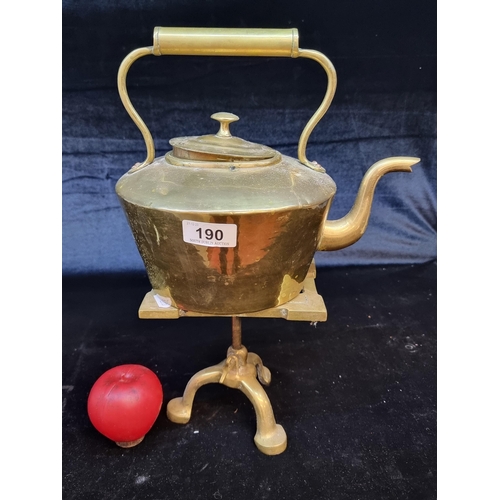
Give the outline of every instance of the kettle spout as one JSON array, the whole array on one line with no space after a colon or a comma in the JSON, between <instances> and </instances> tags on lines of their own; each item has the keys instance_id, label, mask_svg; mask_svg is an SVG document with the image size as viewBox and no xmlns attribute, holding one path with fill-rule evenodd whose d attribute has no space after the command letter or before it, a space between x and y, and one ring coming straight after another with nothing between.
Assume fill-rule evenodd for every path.
<instances>
[{"instance_id":1,"label":"kettle spout","mask_svg":"<svg viewBox=\"0 0 500 500\"><path fill-rule=\"evenodd\" d=\"M411 167L420 161L420 158L408 157L391 157L379 161L372 165L366 173L361 183L354 205L347 215L340 219L325 222L318 246L318 250L330 251L344 248L350 246L361 238L365 231L368 224L373 198L375 188L380 178L387 173L392 172L412 172Z\"/></svg>"}]
</instances>

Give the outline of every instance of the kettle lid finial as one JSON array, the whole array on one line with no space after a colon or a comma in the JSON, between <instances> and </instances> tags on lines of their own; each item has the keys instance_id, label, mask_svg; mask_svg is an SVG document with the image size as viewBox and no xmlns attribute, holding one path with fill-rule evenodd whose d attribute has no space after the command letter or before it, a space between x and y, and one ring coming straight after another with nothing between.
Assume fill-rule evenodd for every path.
<instances>
[{"instance_id":1,"label":"kettle lid finial","mask_svg":"<svg viewBox=\"0 0 500 500\"><path fill-rule=\"evenodd\" d=\"M238 161L251 163L262 160L279 160L280 154L272 148L260 144L252 143L232 135L229 129L231 123L239 120L238 116L232 113L226 112L218 112L211 115L211 118L219 122L220 126L219 130L216 134L197 136L173 138L169 141L173 148L173 156L179 159L199 160L208 162L212 161L223 162L231 162Z\"/></svg>"},{"instance_id":2,"label":"kettle lid finial","mask_svg":"<svg viewBox=\"0 0 500 500\"><path fill-rule=\"evenodd\" d=\"M231 123L239 120L238 116L232 113L226 112L218 112L211 115L211 118L217 121L219 121L220 125L220 129L216 135L218 137L232 137L228 127Z\"/></svg>"}]
</instances>

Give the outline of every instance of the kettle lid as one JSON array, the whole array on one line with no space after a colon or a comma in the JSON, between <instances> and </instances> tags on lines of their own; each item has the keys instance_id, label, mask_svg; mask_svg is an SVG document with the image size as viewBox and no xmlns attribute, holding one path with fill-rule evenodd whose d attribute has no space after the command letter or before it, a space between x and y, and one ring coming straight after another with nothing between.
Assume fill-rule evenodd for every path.
<instances>
[{"instance_id":1,"label":"kettle lid","mask_svg":"<svg viewBox=\"0 0 500 500\"><path fill-rule=\"evenodd\" d=\"M270 147L246 141L240 138L232 136L229 130L229 125L233 122L239 120L238 116L234 114L225 112L219 112L210 116L221 124L219 130L216 135L209 135L173 138L169 142L173 148L172 152L173 156L181 159L224 162L240 161L252 161L269 159L274 157L279 153Z\"/></svg>"}]
</instances>

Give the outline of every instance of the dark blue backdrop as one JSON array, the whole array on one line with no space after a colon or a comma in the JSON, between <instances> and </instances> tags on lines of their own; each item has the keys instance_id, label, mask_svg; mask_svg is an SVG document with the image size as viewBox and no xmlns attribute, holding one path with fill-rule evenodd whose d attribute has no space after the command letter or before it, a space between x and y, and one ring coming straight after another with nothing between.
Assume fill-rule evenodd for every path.
<instances>
[{"instance_id":1,"label":"dark blue backdrop","mask_svg":"<svg viewBox=\"0 0 500 500\"><path fill-rule=\"evenodd\" d=\"M143 265L113 187L120 176L146 155L143 139L123 108L116 89L116 74L121 60L134 48L150 45L154 26L298 27L301 47L323 51L332 61L338 72L338 89L331 108L314 131L308 145L308 157L321 163L337 183L338 189L329 218L341 217L350 209L364 172L376 161L387 156L419 156L422 160L412 174L396 173L384 177L377 188L369 227L364 237L356 244L338 252L317 254L318 265L418 263L436 259L436 3L431 1L363 0L288 2L282 0L245 2L220 0L105 2L63 1L63 274L144 270ZM266 144L294 157L300 133L324 95L326 80L323 70L313 61L252 58L165 57L140 59L132 68L128 77L130 98L153 133L158 155L168 151L170 137L215 133L217 126L209 117L215 111L230 111L240 116L233 133L247 140Z\"/></svg>"}]
</instances>

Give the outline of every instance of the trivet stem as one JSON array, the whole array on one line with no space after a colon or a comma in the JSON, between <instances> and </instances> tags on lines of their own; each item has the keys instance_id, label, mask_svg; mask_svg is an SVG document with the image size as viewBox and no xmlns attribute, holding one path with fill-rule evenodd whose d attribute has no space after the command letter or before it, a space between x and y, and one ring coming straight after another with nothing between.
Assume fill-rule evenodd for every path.
<instances>
[{"instance_id":1,"label":"trivet stem","mask_svg":"<svg viewBox=\"0 0 500 500\"><path fill-rule=\"evenodd\" d=\"M232 320L232 348L236 350L237 350L241 349L242 345L241 321L241 318L233 315Z\"/></svg>"}]
</instances>

